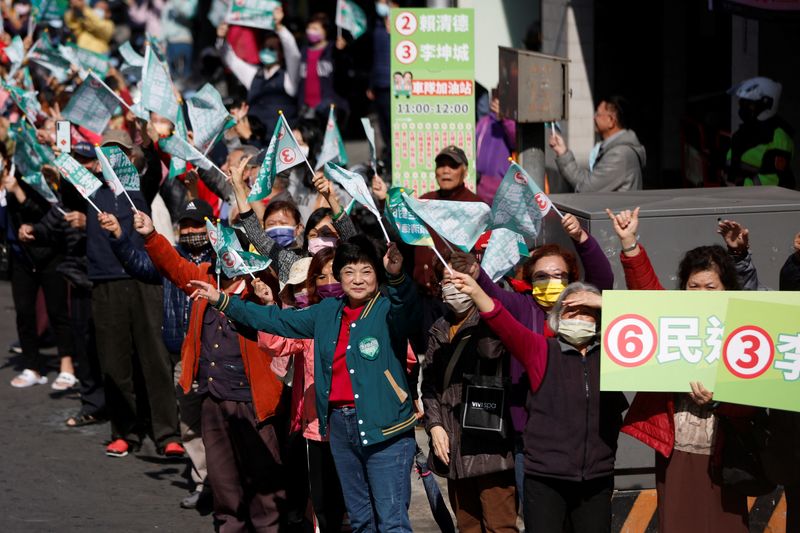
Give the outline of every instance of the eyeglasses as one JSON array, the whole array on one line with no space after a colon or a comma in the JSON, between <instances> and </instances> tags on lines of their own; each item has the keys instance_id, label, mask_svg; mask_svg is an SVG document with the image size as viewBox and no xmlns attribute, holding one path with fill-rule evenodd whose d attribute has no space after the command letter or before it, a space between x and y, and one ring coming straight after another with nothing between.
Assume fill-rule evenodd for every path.
<instances>
[{"instance_id":1,"label":"eyeglasses","mask_svg":"<svg viewBox=\"0 0 800 533\"><path fill-rule=\"evenodd\" d=\"M533 274L532 279L535 282L540 281L559 280L564 281L568 281L569 277L569 272L558 272L550 273L542 271L538 271Z\"/></svg>"}]
</instances>

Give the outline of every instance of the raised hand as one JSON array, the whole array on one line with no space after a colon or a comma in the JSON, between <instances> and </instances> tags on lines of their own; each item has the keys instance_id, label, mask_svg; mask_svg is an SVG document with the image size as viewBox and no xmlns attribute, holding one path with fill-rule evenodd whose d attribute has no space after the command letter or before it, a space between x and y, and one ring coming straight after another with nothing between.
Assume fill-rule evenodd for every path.
<instances>
[{"instance_id":1,"label":"raised hand","mask_svg":"<svg viewBox=\"0 0 800 533\"><path fill-rule=\"evenodd\" d=\"M318 193L327 199L330 195L332 191L331 182L325 178L323 171L317 171L312 179L313 184Z\"/></svg>"},{"instance_id":2,"label":"raised hand","mask_svg":"<svg viewBox=\"0 0 800 533\"><path fill-rule=\"evenodd\" d=\"M576 217L570 213L564 215L561 221L562 226L571 239L576 242L581 243L585 242L588 238L588 234L584 231Z\"/></svg>"},{"instance_id":3,"label":"raised hand","mask_svg":"<svg viewBox=\"0 0 800 533\"><path fill-rule=\"evenodd\" d=\"M268 285L260 279L256 278L251 282L255 295L261 300L263 304L268 305L272 305L275 303L274 298L272 291Z\"/></svg>"},{"instance_id":4,"label":"raised hand","mask_svg":"<svg viewBox=\"0 0 800 533\"><path fill-rule=\"evenodd\" d=\"M637 241L638 219L640 208L636 207L633 211L628 210L624 210L615 215L609 208L605 210L612 222L614 229L620 240L623 249L628 249L634 246ZM638 248L630 252L625 252L626 255L638 255Z\"/></svg>"},{"instance_id":5,"label":"raised hand","mask_svg":"<svg viewBox=\"0 0 800 533\"><path fill-rule=\"evenodd\" d=\"M84 213L76 211L70 211L65 214L64 218L70 226L70 227L82 230L86 228L86 216Z\"/></svg>"},{"instance_id":6,"label":"raised hand","mask_svg":"<svg viewBox=\"0 0 800 533\"><path fill-rule=\"evenodd\" d=\"M402 270L403 257L398 249L396 244L393 242L389 244L386 254L383 259L384 265L386 272L392 276L398 276Z\"/></svg>"},{"instance_id":7,"label":"raised hand","mask_svg":"<svg viewBox=\"0 0 800 533\"><path fill-rule=\"evenodd\" d=\"M200 299L205 299L212 303L216 303L219 299L221 294L219 290L209 283L198 280L191 280L187 285L187 287L194 287L195 289L190 296L192 300L196 301Z\"/></svg>"},{"instance_id":8,"label":"raised hand","mask_svg":"<svg viewBox=\"0 0 800 533\"><path fill-rule=\"evenodd\" d=\"M601 295L586 291L581 291L572 293L565 298L563 302L564 308L587 307L589 308L600 309L602 305L602 299Z\"/></svg>"},{"instance_id":9,"label":"raised hand","mask_svg":"<svg viewBox=\"0 0 800 533\"><path fill-rule=\"evenodd\" d=\"M560 134L553 132L549 137L548 143L558 157L567 152L567 147L565 142L563 138Z\"/></svg>"},{"instance_id":10,"label":"raised hand","mask_svg":"<svg viewBox=\"0 0 800 533\"><path fill-rule=\"evenodd\" d=\"M476 258L471 254L458 250L454 250L451 255L450 259L450 263L453 269L457 271L469 274L474 279L478 278L480 270L480 266Z\"/></svg>"},{"instance_id":11,"label":"raised hand","mask_svg":"<svg viewBox=\"0 0 800 533\"><path fill-rule=\"evenodd\" d=\"M388 186L384 180L377 174L375 174L372 179L371 184L371 188L373 196L379 201L385 201L387 197L388 193Z\"/></svg>"},{"instance_id":12,"label":"raised hand","mask_svg":"<svg viewBox=\"0 0 800 533\"><path fill-rule=\"evenodd\" d=\"M745 254L749 248L749 230L737 222L730 220L723 220L719 222L717 232L721 235L730 251L736 254Z\"/></svg>"},{"instance_id":13,"label":"raised hand","mask_svg":"<svg viewBox=\"0 0 800 533\"><path fill-rule=\"evenodd\" d=\"M152 220L148 215L140 211L139 211L134 214L133 219L133 224L135 231L144 236L147 236L154 232L155 230Z\"/></svg>"},{"instance_id":14,"label":"raised hand","mask_svg":"<svg viewBox=\"0 0 800 533\"><path fill-rule=\"evenodd\" d=\"M697 405L702 406L707 404L712 401L713 397L713 392L708 391L703 385L700 381L696 382L690 382L691 391L689 394L690 397Z\"/></svg>"},{"instance_id":15,"label":"raised hand","mask_svg":"<svg viewBox=\"0 0 800 533\"><path fill-rule=\"evenodd\" d=\"M484 312L491 312L494 308L494 302L483 290L478 284L476 280L471 276L462 272L454 271L450 277L453 284L460 293L468 295L472 299L479 311Z\"/></svg>"}]
</instances>

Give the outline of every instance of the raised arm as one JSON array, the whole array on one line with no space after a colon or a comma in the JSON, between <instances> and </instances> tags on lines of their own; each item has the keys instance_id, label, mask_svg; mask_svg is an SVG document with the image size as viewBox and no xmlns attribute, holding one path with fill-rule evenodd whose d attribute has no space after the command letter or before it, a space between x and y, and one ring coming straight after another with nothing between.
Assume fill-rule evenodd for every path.
<instances>
[{"instance_id":1,"label":"raised arm","mask_svg":"<svg viewBox=\"0 0 800 533\"><path fill-rule=\"evenodd\" d=\"M391 243L384 257L384 264L388 276L387 293L391 306L387 319L390 327L396 334L406 338L414 331L419 329L421 313L420 301L417 290L412 281L402 270L403 257L395 243Z\"/></svg>"},{"instance_id":2,"label":"raised arm","mask_svg":"<svg viewBox=\"0 0 800 533\"><path fill-rule=\"evenodd\" d=\"M749 230L737 222L730 220L720 220L718 226L717 232L721 235L727 246L728 253L733 260L740 283L743 290L769 290L767 286L762 285L759 280L756 268L752 261L752 257L749 251Z\"/></svg>"},{"instance_id":3,"label":"raised arm","mask_svg":"<svg viewBox=\"0 0 800 533\"><path fill-rule=\"evenodd\" d=\"M621 248L620 258L625 274L627 288L631 290L664 290L644 249L638 242L637 237L639 208L637 206L633 211L625 210L615 214L607 208L606 211L620 240Z\"/></svg>"},{"instance_id":4,"label":"raised arm","mask_svg":"<svg viewBox=\"0 0 800 533\"><path fill-rule=\"evenodd\" d=\"M242 85L249 90L256 75L257 75L259 67L250 64L238 57L235 53L232 48L225 40L228 30L228 25L223 23L217 29L217 35L220 49L220 53L223 63L227 66Z\"/></svg>"},{"instance_id":5,"label":"raised arm","mask_svg":"<svg viewBox=\"0 0 800 533\"><path fill-rule=\"evenodd\" d=\"M298 86L301 58L301 54L293 35L282 23L283 17L283 8L277 8L274 10L275 24L275 31L280 40L283 50L286 72L284 79L284 89L289 96L296 96Z\"/></svg>"},{"instance_id":6,"label":"raised arm","mask_svg":"<svg viewBox=\"0 0 800 533\"><path fill-rule=\"evenodd\" d=\"M582 228L577 218L573 214L567 213L562 219L561 224L565 231L573 241L575 248L579 255L585 271L585 281L596 286L601 290L612 289L614 279L610 263L595 239Z\"/></svg>"}]
</instances>

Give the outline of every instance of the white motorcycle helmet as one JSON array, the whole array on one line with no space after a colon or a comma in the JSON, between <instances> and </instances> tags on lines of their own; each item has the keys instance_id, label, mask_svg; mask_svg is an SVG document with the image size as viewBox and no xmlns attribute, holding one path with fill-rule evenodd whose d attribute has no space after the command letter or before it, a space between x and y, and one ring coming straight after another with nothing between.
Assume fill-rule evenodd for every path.
<instances>
[{"instance_id":1,"label":"white motorcycle helmet","mask_svg":"<svg viewBox=\"0 0 800 533\"><path fill-rule=\"evenodd\" d=\"M777 112L780 97L782 90L781 84L765 77L756 77L743 81L731 88L728 92L741 99L763 103L766 108L755 117L760 121L764 121L774 116Z\"/></svg>"}]
</instances>

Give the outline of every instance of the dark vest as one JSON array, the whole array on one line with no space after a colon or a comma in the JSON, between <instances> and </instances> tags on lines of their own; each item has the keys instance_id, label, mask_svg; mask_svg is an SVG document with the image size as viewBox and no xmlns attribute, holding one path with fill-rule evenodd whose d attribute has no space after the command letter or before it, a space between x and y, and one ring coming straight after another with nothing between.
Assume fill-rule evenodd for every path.
<instances>
[{"instance_id":1,"label":"dark vest","mask_svg":"<svg viewBox=\"0 0 800 533\"><path fill-rule=\"evenodd\" d=\"M260 119L264 125L268 136L272 137L278 118L278 110L282 111L288 121L291 125L297 116L296 98L290 96L285 92L284 81L286 73L284 69L280 69L275 75L268 79L264 78L263 69L254 77L247 97L247 101L250 107L250 113Z\"/></svg>"},{"instance_id":2,"label":"dark vest","mask_svg":"<svg viewBox=\"0 0 800 533\"><path fill-rule=\"evenodd\" d=\"M524 434L525 473L573 481L589 480L613 474L618 435L622 422L621 412L628 406L624 396L621 392L600 392L600 345L594 345L583 358L576 350L570 348L563 353L560 341L551 337L548 342L547 368L539 390L529 393L527 408L529 415Z\"/></svg>"}]
</instances>

